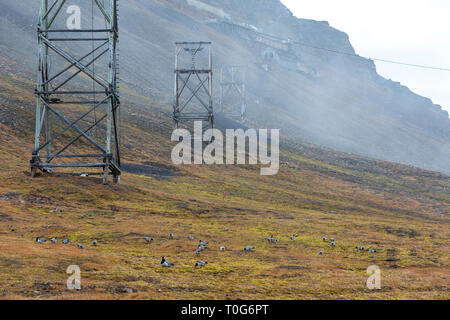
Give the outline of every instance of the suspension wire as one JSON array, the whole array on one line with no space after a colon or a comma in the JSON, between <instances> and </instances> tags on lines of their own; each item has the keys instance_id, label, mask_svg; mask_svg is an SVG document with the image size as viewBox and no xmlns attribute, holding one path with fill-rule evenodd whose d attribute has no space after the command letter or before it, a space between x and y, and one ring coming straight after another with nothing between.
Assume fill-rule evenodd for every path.
<instances>
[{"instance_id":1,"label":"suspension wire","mask_svg":"<svg viewBox=\"0 0 450 320\"><path fill-rule=\"evenodd\" d=\"M276 36L258 31L253 31L257 34L283 42L292 43L301 46L309 48L328 52L343 55L354 57L362 58L366 59L380 62L400 65L418 68L428 69L442 71L450 72L450 68L439 67L426 65L415 64L404 62L391 60L387 59L375 58L362 56L355 53L341 51L333 49L317 46L289 39L290 40Z\"/></svg>"}]
</instances>

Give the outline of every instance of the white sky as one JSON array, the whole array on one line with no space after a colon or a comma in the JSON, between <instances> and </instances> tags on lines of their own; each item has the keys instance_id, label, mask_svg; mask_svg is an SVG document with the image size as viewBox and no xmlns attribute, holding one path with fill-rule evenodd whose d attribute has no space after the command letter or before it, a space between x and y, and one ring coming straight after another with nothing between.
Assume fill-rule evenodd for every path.
<instances>
[{"instance_id":1,"label":"white sky","mask_svg":"<svg viewBox=\"0 0 450 320\"><path fill-rule=\"evenodd\" d=\"M322 0L281 0L297 17L329 22L331 26L348 34L351 42L357 53L363 56L446 68L450 70L450 1L445 0ZM414 92L429 98L435 103L450 111L450 72L421 69L384 63L376 62L378 73L384 77L399 82L408 87Z\"/></svg>"}]
</instances>

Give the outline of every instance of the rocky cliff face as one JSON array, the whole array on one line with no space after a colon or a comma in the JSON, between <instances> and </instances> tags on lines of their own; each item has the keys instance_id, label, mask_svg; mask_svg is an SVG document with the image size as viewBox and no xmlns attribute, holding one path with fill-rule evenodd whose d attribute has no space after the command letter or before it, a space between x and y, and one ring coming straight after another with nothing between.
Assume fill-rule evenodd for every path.
<instances>
[{"instance_id":1,"label":"rocky cliff face","mask_svg":"<svg viewBox=\"0 0 450 320\"><path fill-rule=\"evenodd\" d=\"M214 90L218 96L218 77L221 65L247 65L247 81L249 126L281 128L282 134L337 149L380 159L404 163L450 173L450 120L447 113L428 99L415 94L401 84L379 77L373 62L362 58L340 55L295 44L292 40L314 46L327 48L351 53L355 52L346 34L330 27L328 23L296 18L279 0L135 0L120 2L121 57L122 103L148 103L147 96L155 102L148 108L160 108L169 113L172 98L174 41L208 40L213 42L215 74ZM31 79L35 78L36 43L35 24L40 1L25 1L3 0L0 4L0 54L10 72L22 73ZM282 39L274 38L263 34L275 35ZM82 10L90 10L88 5Z\"/></svg>"}]
</instances>

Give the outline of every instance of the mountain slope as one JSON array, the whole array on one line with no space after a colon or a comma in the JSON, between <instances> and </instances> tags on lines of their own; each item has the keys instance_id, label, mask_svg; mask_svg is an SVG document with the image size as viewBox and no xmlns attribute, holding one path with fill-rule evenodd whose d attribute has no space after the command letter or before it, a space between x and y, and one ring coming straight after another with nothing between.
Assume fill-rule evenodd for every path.
<instances>
[{"instance_id":1,"label":"mountain slope","mask_svg":"<svg viewBox=\"0 0 450 320\"><path fill-rule=\"evenodd\" d=\"M0 76L0 104L0 160L2 164L0 194L0 299L30 298L39 299L357 299L447 299L450 256L448 241L450 202L450 176L411 167L363 158L289 140L282 146L280 174L270 177L260 176L259 168L251 166L173 166L170 161L170 119L140 106L128 107L123 119L125 138L123 151L125 172L120 185L103 186L97 177L82 178L79 171L57 172L32 179L28 167L32 136L21 128L33 124L33 83L25 79ZM366 270L371 264L381 267L383 289L372 292L366 288ZM81 267L82 287L80 291L66 290L67 268L70 264ZM194 251L200 239L210 242L209 248L198 257ZM159 266L161 256L166 256L176 267L167 270ZM35 237L58 238L58 244L35 242ZM377 249L375 254L354 249L357 245ZM197 270L194 265L197 260L209 261L207 267ZM323 236L336 239L336 248L321 240ZM257 247L253 253L244 253L243 248L249 245ZM268 243L266 238L273 234L279 241L275 244ZM147 235L155 239L150 245L145 242ZM62 239L70 239L70 245L61 244ZM76 248L78 243L86 245L84 250ZM294 234L299 236L293 241L288 238ZM97 247L91 244L94 239L98 240ZM228 251L218 251L224 245ZM169 232L176 236L169 240ZM193 234L195 241L187 240Z\"/></svg>"},{"instance_id":2,"label":"mountain slope","mask_svg":"<svg viewBox=\"0 0 450 320\"><path fill-rule=\"evenodd\" d=\"M28 168L33 139L35 74L34 70L35 32L33 24L37 2L4 0L1 4L0 35L0 164L0 298L71 299L358 299L448 299L450 255L448 241L450 202L450 177L444 174L348 154L299 141L298 137L317 139L313 114L305 122L306 107L323 106L325 98L342 103L330 88L337 85L337 71L327 71L335 77L327 81L283 69L290 66L273 64L273 74L264 71L254 51L246 44L196 20L211 19L210 12L218 12L213 8L200 11L185 1L121 1L122 36L122 111L124 172L121 185L103 186L94 173L84 179L77 170L48 174L32 179ZM246 60L251 68L249 90L254 112L251 125L283 126L280 174L269 177L261 176L258 166L173 166L170 160L172 122L169 118L173 40L195 40L200 38L216 40L217 65L236 59ZM372 292L366 288L366 270L371 264L381 267L383 289ZM397 125L411 134L403 119L383 113L374 118L370 112L363 113L353 104L353 111L381 124L388 119L391 130ZM81 267L82 291L67 291L67 268L70 264ZM277 2L247 2L256 6L250 24L280 7ZM245 10L244 2L218 1L209 5L226 4L219 13L225 16L238 4ZM320 27L331 32L324 41L333 41L335 32L322 23L304 22L304 29ZM194 251L200 239L211 243L199 258ZM349 74L340 89L353 99L347 83L359 83ZM172 269L161 269L160 260L163 255L176 264ZM68 105L65 114L73 120L79 112L79 107ZM35 237L58 238L58 243L36 244ZM375 254L354 249L357 245L377 249ZM321 240L323 236L336 238L336 248ZM197 260L208 260L207 267L200 269L193 267ZM305 95L302 104L297 101L306 91L318 93L313 98ZM242 248L249 245L256 246L255 252L245 253ZM269 244L266 238L273 234L280 242ZM319 69L322 58L317 57L315 73L325 72ZM147 235L155 239L150 245L145 242ZM63 245L61 239L69 239L71 244ZM78 243L86 245L84 250L76 248ZM226 246L228 251L220 252L219 246ZM288 238L294 234L299 236L293 241ZM344 117L346 125L354 120ZM336 139L324 133L332 143ZM418 125L417 133L426 130ZM340 32L342 44L347 40ZM355 131L361 125L356 120ZM434 137L439 142L439 130Z\"/></svg>"},{"instance_id":3,"label":"mountain slope","mask_svg":"<svg viewBox=\"0 0 450 320\"><path fill-rule=\"evenodd\" d=\"M247 81L250 126L261 127L282 128L283 135L344 151L380 159L403 163L450 173L450 120L447 113L428 99L418 96L399 84L378 76L373 63L362 58L350 57L259 37L259 31L319 47L354 53L347 35L330 27L327 23L295 18L278 0L256 1L173 0L165 1L132 0L120 2L121 54L121 74L124 102L147 104L148 108L161 109L170 112L173 88L172 78L174 42L182 40L209 40L214 42L215 90L217 98L219 69L225 64L248 66ZM38 2L5 0L0 5L1 26L0 55L20 63L17 72L26 72L28 77L34 78L35 60L35 28L33 24L38 13ZM153 100L150 106L147 100L137 100L137 96L128 96L127 87Z\"/></svg>"}]
</instances>

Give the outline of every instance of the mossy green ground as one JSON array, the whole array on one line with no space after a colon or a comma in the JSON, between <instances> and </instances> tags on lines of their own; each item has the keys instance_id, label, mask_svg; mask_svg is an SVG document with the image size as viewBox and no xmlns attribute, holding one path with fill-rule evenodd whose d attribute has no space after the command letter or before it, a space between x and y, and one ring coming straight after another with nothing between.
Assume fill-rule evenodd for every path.
<instances>
[{"instance_id":1,"label":"mossy green ground","mask_svg":"<svg viewBox=\"0 0 450 320\"><path fill-rule=\"evenodd\" d=\"M32 138L6 125L1 125L0 156L0 279L0 299L30 298L45 299L378 299L449 299L450 259L449 245L450 177L438 173L341 154L342 159L351 160L355 165L338 166L332 158L327 162L293 148L283 148L280 172L277 176L262 177L257 166L200 166L174 167L170 164L170 119L163 119L163 126L151 122L155 115L145 110L134 111L137 115L124 111L124 148L125 162L166 168L169 174L155 173L144 175L124 173L120 185L103 186L97 177L84 178L59 171L32 179L28 169ZM66 268L71 265L79 265L82 272L82 291L69 291L66 286ZM382 290L368 291L366 269L372 265L380 266L382 276ZM209 241L208 249L198 257L193 253L200 239ZM47 238L58 237L59 243L37 244L34 240L37 236ZM169 269L160 268L161 255L176 265ZM15 114L26 119L32 119L32 107ZM355 250L356 245L377 249L375 254ZM321 240L323 236L336 239L336 248ZM208 261L206 268L194 268L197 260ZM265 241L271 234L279 240L275 245ZM243 248L250 245L256 247L254 252L244 252ZM146 235L155 238L151 245L145 242ZM60 243L65 237L72 242L66 246ZM77 249L76 243L86 244L84 250ZM123 288L132 288L134 293L124 293ZM94 239L98 240L98 247L90 245ZM288 237L294 234L299 236L293 241ZM188 235L195 236L194 242L187 239ZM219 252L220 246L225 246L227 251ZM173 240L168 239L171 232L176 236ZM3 105L15 111L16 106Z\"/></svg>"}]
</instances>

